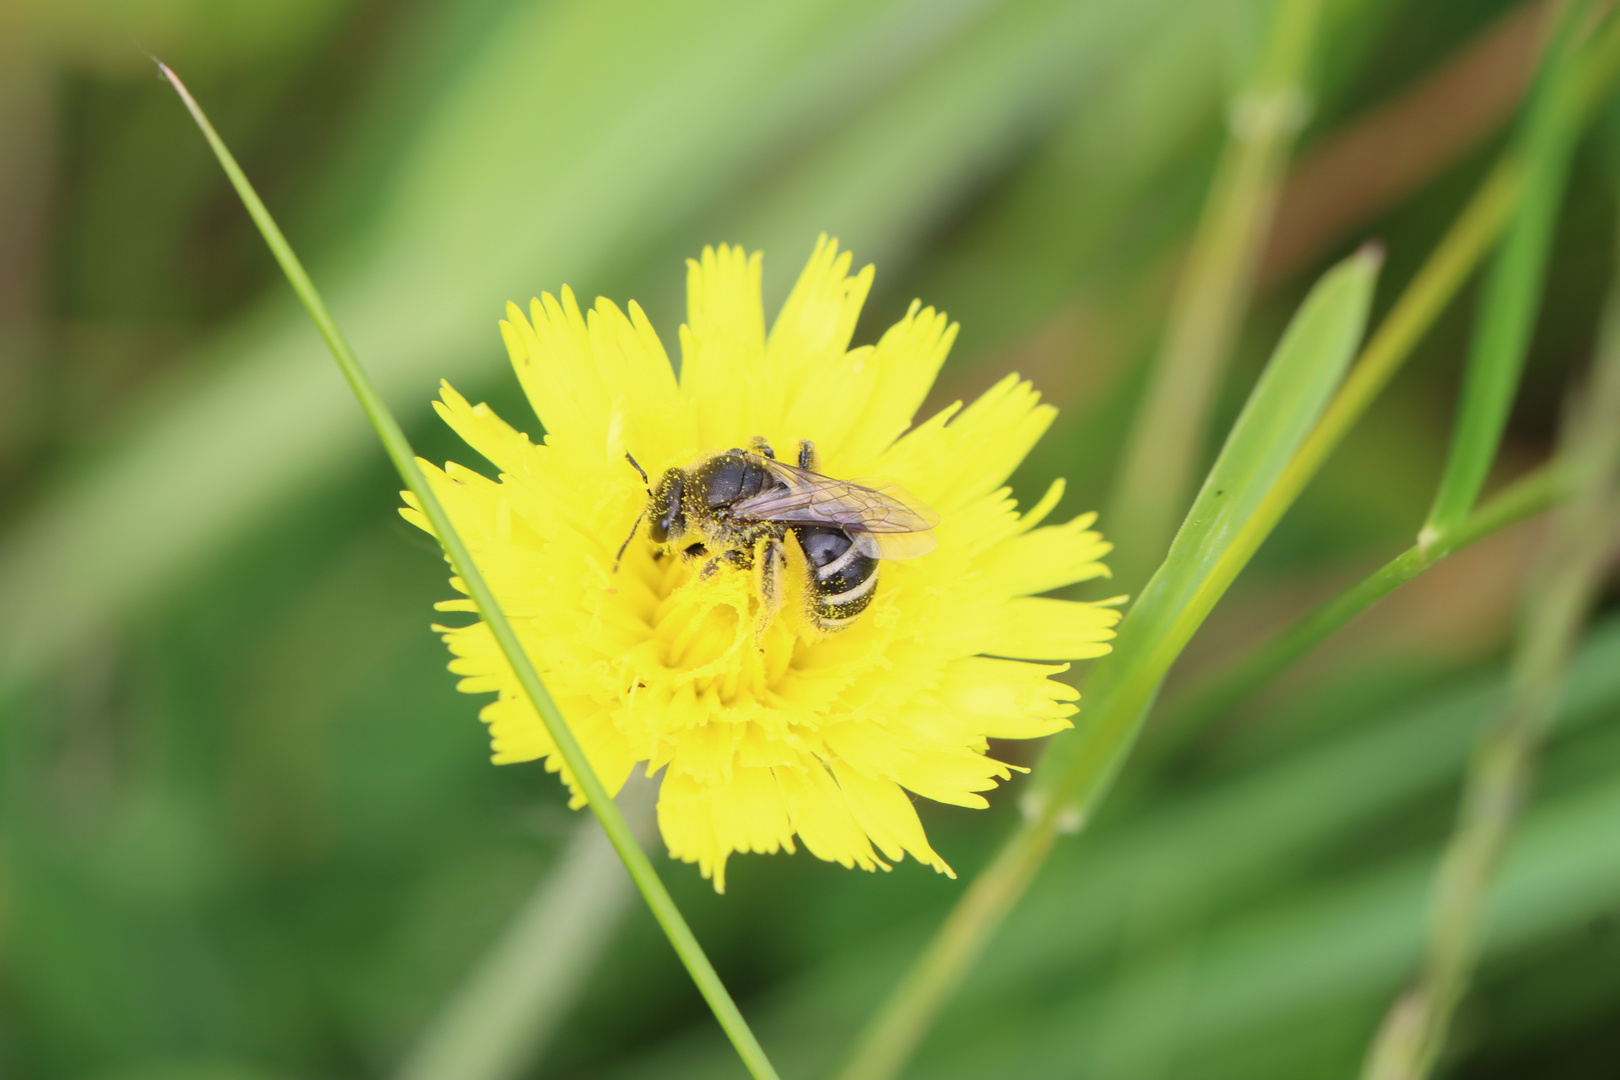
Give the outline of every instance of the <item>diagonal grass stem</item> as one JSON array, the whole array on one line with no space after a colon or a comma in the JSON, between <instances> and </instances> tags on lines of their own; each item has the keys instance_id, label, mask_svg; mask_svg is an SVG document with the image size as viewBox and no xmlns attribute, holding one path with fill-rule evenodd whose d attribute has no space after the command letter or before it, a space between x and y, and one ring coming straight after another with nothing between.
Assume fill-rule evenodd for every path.
<instances>
[{"instance_id":1,"label":"diagonal grass stem","mask_svg":"<svg viewBox=\"0 0 1620 1080\"><path fill-rule=\"evenodd\" d=\"M158 68L181 97L298 297L304 305L408 489L415 495L448 557L535 708L566 765L579 784L590 807L665 934L755 1080L777 1080L777 1074L616 805L606 791L504 615L494 595L421 470L404 433L336 325L309 276L225 144L179 78L161 62Z\"/></svg>"},{"instance_id":2,"label":"diagonal grass stem","mask_svg":"<svg viewBox=\"0 0 1620 1080\"><path fill-rule=\"evenodd\" d=\"M1520 479L1487 502L1459 526L1437 536L1429 545L1415 545L1295 621L1239 664L1206 685L1189 693L1190 704L1168 717L1153 750L1155 758L1165 756L1185 738L1265 686L1353 618L1451 554L1508 527L1547 511L1561 499L1567 487L1564 471L1552 463Z\"/></svg>"},{"instance_id":3,"label":"diagonal grass stem","mask_svg":"<svg viewBox=\"0 0 1620 1080\"><path fill-rule=\"evenodd\" d=\"M1451 1019L1464 995L1478 954L1487 900L1503 855L1530 794L1537 749L1558 711L1575 648L1602 581L1604 565L1617 536L1616 491L1620 484L1620 283L1613 282L1590 389L1570 415L1560 455L1570 483L1538 566L1525 591L1506 709L1481 733L1469 766L1455 829L1442 855L1432 888L1425 953L1416 981L1391 1007L1368 1053L1363 1080L1419 1080L1431 1074L1445 1046Z\"/></svg>"}]
</instances>

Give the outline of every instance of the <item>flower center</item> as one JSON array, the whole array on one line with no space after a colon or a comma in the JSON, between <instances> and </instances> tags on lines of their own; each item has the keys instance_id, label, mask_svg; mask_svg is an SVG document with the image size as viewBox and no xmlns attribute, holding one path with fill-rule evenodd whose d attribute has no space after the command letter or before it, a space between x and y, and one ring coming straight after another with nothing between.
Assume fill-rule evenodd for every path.
<instances>
[{"instance_id":1,"label":"flower center","mask_svg":"<svg viewBox=\"0 0 1620 1080\"><path fill-rule=\"evenodd\" d=\"M701 563L672 558L664 559L662 599L655 613L653 638L658 643L660 659L677 686L690 684L699 695L711 689L725 705L735 704L744 699L762 700L790 667L798 641L815 633L803 614L802 556L791 550L783 609L766 626L757 570L721 566L704 576Z\"/></svg>"}]
</instances>

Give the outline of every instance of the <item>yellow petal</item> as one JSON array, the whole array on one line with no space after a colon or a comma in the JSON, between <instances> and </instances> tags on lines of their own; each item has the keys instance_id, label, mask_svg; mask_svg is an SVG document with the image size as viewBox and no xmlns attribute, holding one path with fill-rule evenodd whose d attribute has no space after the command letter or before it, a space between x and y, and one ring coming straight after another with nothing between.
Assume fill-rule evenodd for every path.
<instances>
[{"instance_id":1,"label":"yellow petal","mask_svg":"<svg viewBox=\"0 0 1620 1080\"><path fill-rule=\"evenodd\" d=\"M564 444L575 451L604 444L613 397L592 357L586 323L571 289L563 287L560 299L547 292L532 301L528 319L515 304L508 304L503 336L522 386L544 428L547 444Z\"/></svg>"},{"instance_id":2,"label":"yellow petal","mask_svg":"<svg viewBox=\"0 0 1620 1080\"><path fill-rule=\"evenodd\" d=\"M807 849L824 860L837 862L848 868L858 866L865 870L888 869L887 865L877 858L865 833L856 822L843 793L820 761L810 757L800 768L776 770L776 775L787 804L790 822Z\"/></svg>"},{"instance_id":3,"label":"yellow petal","mask_svg":"<svg viewBox=\"0 0 1620 1080\"><path fill-rule=\"evenodd\" d=\"M899 440L877 463L878 475L900 481L935 510L944 515L997 490L1050 425L1057 410L1039 403L1039 396L1029 383L1009 374L965 409L948 411L950 421L921 425Z\"/></svg>"},{"instance_id":4,"label":"yellow petal","mask_svg":"<svg viewBox=\"0 0 1620 1080\"><path fill-rule=\"evenodd\" d=\"M1048 591L1079 582L1107 576L1110 571L1099 561L1113 548L1097 533L1086 528L1096 517L1088 513L1064 525L1042 527L1009 539L978 561L977 568L986 575L994 577L1007 588L1010 595L1026 595Z\"/></svg>"},{"instance_id":5,"label":"yellow petal","mask_svg":"<svg viewBox=\"0 0 1620 1080\"><path fill-rule=\"evenodd\" d=\"M688 261L688 323L681 330L682 356L680 388L696 409L698 438L701 449L721 449L762 431L759 414L764 391L765 330L761 296L761 255L748 256L741 248L723 245L704 249L700 259Z\"/></svg>"},{"instance_id":6,"label":"yellow petal","mask_svg":"<svg viewBox=\"0 0 1620 1080\"><path fill-rule=\"evenodd\" d=\"M841 434L818 423L824 412L842 404L845 416L859 410L869 392L846 385L842 377L870 349L848 354L848 346L872 282L873 270L870 266L850 277L851 254L838 252L837 242L823 235L773 325L767 343L765 396L771 422L763 433L788 445L814 431L817 442L835 446ZM857 394L829 399L828 394Z\"/></svg>"},{"instance_id":7,"label":"yellow petal","mask_svg":"<svg viewBox=\"0 0 1620 1080\"><path fill-rule=\"evenodd\" d=\"M957 335L957 325L949 323L945 315L914 301L903 319L884 334L870 354L853 353L849 372L837 372L843 379L826 390L824 399L832 404L846 399L860 405L858 413L852 408L839 415L829 404L824 419L840 436L828 442L840 455L837 464L846 475L866 476L877 470L882 453L909 428L916 410L921 407Z\"/></svg>"},{"instance_id":8,"label":"yellow petal","mask_svg":"<svg viewBox=\"0 0 1620 1080\"><path fill-rule=\"evenodd\" d=\"M856 821L889 860L899 861L904 853L909 853L919 861L952 878L957 875L928 844L913 804L900 787L891 781L868 777L845 761L835 761L834 771Z\"/></svg>"},{"instance_id":9,"label":"yellow petal","mask_svg":"<svg viewBox=\"0 0 1620 1080\"><path fill-rule=\"evenodd\" d=\"M1074 713L1078 691L1049 677L1068 670L1068 664L1049 666L988 657L967 657L954 661L936 692L946 706L976 718L989 738L1030 738L1048 735L1072 726L1067 718Z\"/></svg>"},{"instance_id":10,"label":"yellow petal","mask_svg":"<svg viewBox=\"0 0 1620 1080\"><path fill-rule=\"evenodd\" d=\"M1119 612L1111 608L1057 599L1024 597L1010 600L1002 610L996 624L985 628L978 640L978 651L995 656L1035 660L1078 660L1104 655L1111 649L1107 644L1115 635L1112 628L1119 620Z\"/></svg>"}]
</instances>

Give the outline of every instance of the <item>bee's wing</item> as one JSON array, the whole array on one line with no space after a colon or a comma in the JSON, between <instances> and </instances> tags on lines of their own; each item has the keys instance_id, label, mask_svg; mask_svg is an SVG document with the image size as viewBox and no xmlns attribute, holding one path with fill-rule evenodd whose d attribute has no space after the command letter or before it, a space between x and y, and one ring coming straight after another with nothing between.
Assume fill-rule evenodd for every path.
<instances>
[{"instance_id":1,"label":"bee's wing","mask_svg":"<svg viewBox=\"0 0 1620 1080\"><path fill-rule=\"evenodd\" d=\"M918 557L934 550L934 538L929 531L938 521L938 517L899 488L889 487L881 491L814 473L769 459L765 466L784 484L732 505L733 512L741 517L792 524L826 525L851 533L862 552L877 558L900 560Z\"/></svg>"},{"instance_id":2,"label":"bee's wing","mask_svg":"<svg viewBox=\"0 0 1620 1080\"><path fill-rule=\"evenodd\" d=\"M902 561L930 554L936 548L936 538L930 530L904 533L887 533L853 532L851 536L858 551L872 557L892 561Z\"/></svg>"}]
</instances>

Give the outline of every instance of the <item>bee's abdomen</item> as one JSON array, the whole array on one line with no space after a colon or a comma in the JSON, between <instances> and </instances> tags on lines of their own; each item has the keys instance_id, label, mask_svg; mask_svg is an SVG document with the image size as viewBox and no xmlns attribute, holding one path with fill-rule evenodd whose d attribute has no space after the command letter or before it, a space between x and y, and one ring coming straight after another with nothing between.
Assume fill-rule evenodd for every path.
<instances>
[{"instance_id":1,"label":"bee's abdomen","mask_svg":"<svg viewBox=\"0 0 1620 1080\"><path fill-rule=\"evenodd\" d=\"M810 608L817 625L824 630L837 630L851 622L870 604L877 582L879 561L858 551L847 533L838 529L815 526L795 526L794 530L811 572Z\"/></svg>"}]
</instances>

